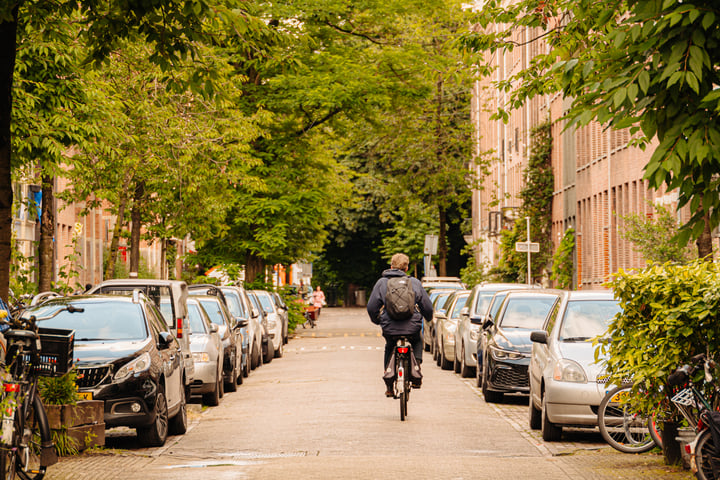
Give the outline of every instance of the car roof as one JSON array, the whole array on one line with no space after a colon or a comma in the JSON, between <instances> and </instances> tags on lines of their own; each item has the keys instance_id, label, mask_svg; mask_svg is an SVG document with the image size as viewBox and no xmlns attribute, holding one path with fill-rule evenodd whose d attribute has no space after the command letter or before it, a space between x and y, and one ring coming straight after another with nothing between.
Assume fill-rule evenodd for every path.
<instances>
[{"instance_id":1,"label":"car roof","mask_svg":"<svg viewBox=\"0 0 720 480\"><path fill-rule=\"evenodd\" d=\"M96 286L124 285L159 285L186 284L186 282L181 280L170 280L148 279L128 278L123 279L111 279L102 281L102 282Z\"/></svg>"},{"instance_id":2,"label":"car roof","mask_svg":"<svg viewBox=\"0 0 720 480\"><path fill-rule=\"evenodd\" d=\"M613 291L609 290L583 290L581 291L572 291L568 292L568 296L569 300L598 300L615 299Z\"/></svg>"}]
</instances>

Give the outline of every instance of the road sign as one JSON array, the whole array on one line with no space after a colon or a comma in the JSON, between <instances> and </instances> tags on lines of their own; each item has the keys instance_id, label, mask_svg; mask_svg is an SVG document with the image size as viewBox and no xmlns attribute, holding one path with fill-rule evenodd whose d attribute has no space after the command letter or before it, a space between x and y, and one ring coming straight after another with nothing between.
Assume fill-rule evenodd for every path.
<instances>
[{"instance_id":1,"label":"road sign","mask_svg":"<svg viewBox=\"0 0 720 480\"><path fill-rule=\"evenodd\" d=\"M533 242L515 242L515 248L517 252L524 252L539 253L540 249L539 243Z\"/></svg>"},{"instance_id":2,"label":"road sign","mask_svg":"<svg viewBox=\"0 0 720 480\"><path fill-rule=\"evenodd\" d=\"M425 235L424 250L424 255L436 255L437 253L438 240L438 236L434 235Z\"/></svg>"}]
</instances>

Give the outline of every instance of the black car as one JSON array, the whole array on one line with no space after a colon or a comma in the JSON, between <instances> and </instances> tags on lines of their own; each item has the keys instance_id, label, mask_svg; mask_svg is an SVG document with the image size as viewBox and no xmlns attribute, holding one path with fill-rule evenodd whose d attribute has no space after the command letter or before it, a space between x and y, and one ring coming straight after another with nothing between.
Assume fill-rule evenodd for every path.
<instances>
[{"instance_id":1,"label":"black car","mask_svg":"<svg viewBox=\"0 0 720 480\"><path fill-rule=\"evenodd\" d=\"M533 291L524 290L508 291L495 318L488 318L483 326L484 344L482 351L482 360L478 362L482 367L482 389L485 400L489 402L498 402L502 400L504 393L520 392L529 393L528 367L530 362L531 347L530 332L544 328L548 317L561 295L560 291L538 289Z\"/></svg>"},{"instance_id":2,"label":"black car","mask_svg":"<svg viewBox=\"0 0 720 480\"><path fill-rule=\"evenodd\" d=\"M104 420L107 428L122 426L135 427L140 443L146 446L162 446L169 434L184 434L187 429L186 399L182 375L183 367L179 343L174 337L154 302L137 291L131 296L112 296L96 295L65 297L49 300L26 311L25 316L35 315L39 327L71 329L75 331L74 352L79 392L84 398L104 401Z\"/></svg>"}]
</instances>

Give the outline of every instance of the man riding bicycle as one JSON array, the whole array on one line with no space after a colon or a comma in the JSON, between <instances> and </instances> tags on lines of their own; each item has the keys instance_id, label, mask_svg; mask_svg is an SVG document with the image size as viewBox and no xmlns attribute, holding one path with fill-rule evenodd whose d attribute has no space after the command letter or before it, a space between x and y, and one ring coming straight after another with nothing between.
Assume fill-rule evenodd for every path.
<instances>
[{"instance_id":1,"label":"man riding bicycle","mask_svg":"<svg viewBox=\"0 0 720 480\"><path fill-rule=\"evenodd\" d=\"M367 304L367 310L372 322L381 326L386 343L384 353L384 365L386 369L393 354L397 339L402 336L408 337L418 364L422 364L423 341L422 337L423 317L428 321L432 320L433 312L432 305L427 293L418 279L406 276L410 259L401 252L392 256L390 268L384 271L381 278L375 284ZM391 318L386 307L386 298L388 291L388 282L395 278L407 278L414 293L414 302L413 309L409 318L400 320ZM392 380L386 380L386 397L394 397ZM420 388L421 380L412 383L414 388Z\"/></svg>"}]
</instances>

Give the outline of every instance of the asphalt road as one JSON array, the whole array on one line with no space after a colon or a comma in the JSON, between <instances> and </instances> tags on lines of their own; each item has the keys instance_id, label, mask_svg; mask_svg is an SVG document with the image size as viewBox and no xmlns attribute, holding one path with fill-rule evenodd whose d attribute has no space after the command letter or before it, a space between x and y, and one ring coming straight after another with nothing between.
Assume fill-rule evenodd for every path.
<instances>
[{"instance_id":1,"label":"asphalt road","mask_svg":"<svg viewBox=\"0 0 720 480\"><path fill-rule=\"evenodd\" d=\"M363 309L324 309L316 329L299 330L286 348L284 356L254 371L236 393L226 394L218 407L203 409L196 405L191 416L191 429L183 436L171 437L162 449L140 449L135 447L134 434L128 430L109 431L106 450L63 460L49 470L49 480L116 479L286 479L374 478L451 479L556 479L597 478L584 474L580 464L556 453L563 448L593 451L603 448L597 435L584 432L570 434L571 442L548 447L522 425L527 405L521 397L501 406L486 404L471 381L439 369L425 352L423 388L412 391L407 421L400 422L398 401L385 398L381 377L384 340Z\"/></svg>"}]
</instances>

